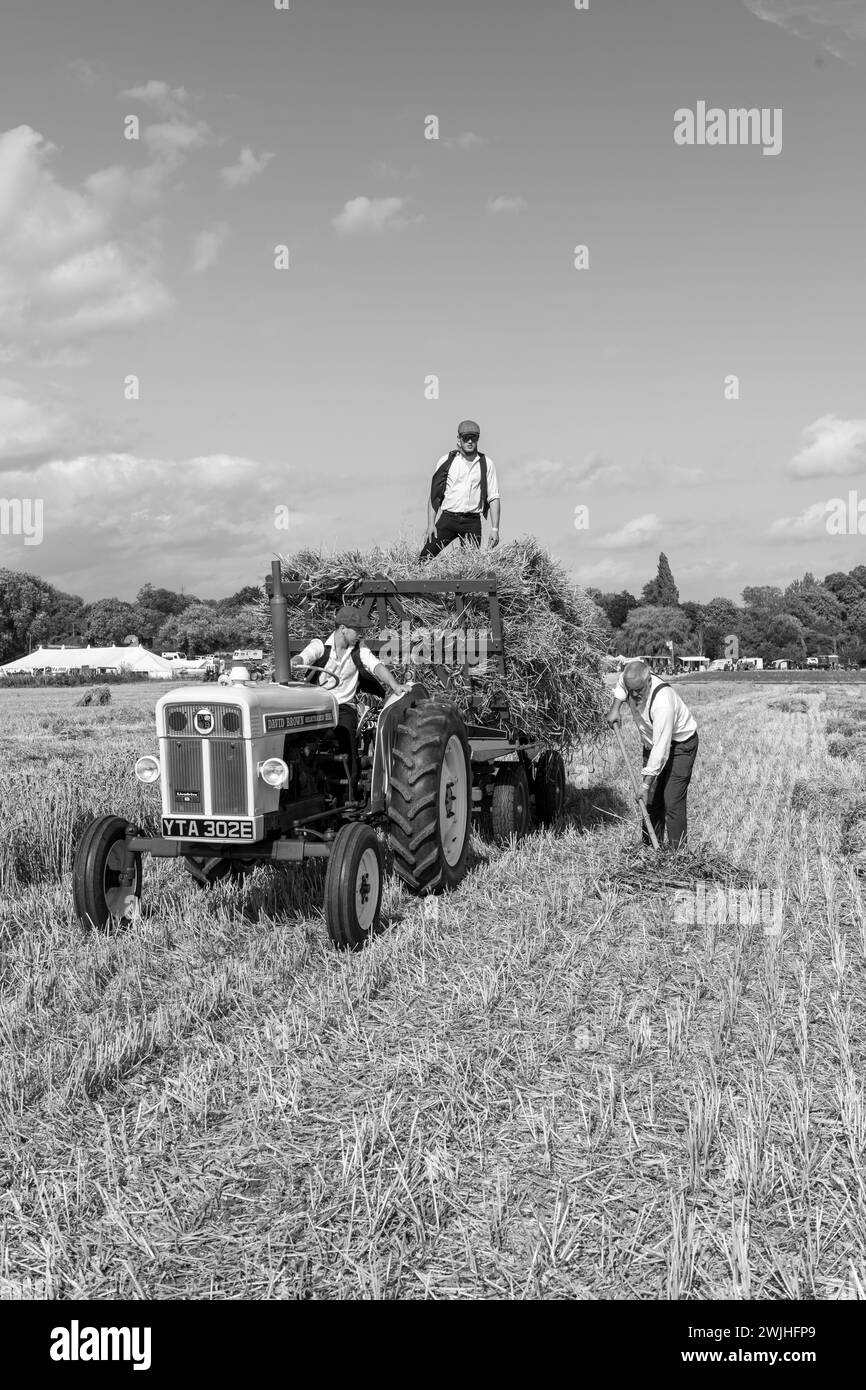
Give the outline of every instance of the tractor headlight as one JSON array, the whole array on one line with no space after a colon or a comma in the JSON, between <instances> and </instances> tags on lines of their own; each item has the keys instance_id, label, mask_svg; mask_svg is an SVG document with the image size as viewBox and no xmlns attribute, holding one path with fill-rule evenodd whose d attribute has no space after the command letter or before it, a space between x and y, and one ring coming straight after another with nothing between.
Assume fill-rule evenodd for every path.
<instances>
[{"instance_id":1,"label":"tractor headlight","mask_svg":"<svg viewBox=\"0 0 866 1390\"><path fill-rule=\"evenodd\" d=\"M289 777L289 770L285 761L277 757L271 757L260 763L258 767L259 774L268 786L275 788L279 788L287 785Z\"/></svg>"},{"instance_id":2,"label":"tractor headlight","mask_svg":"<svg viewBox=\"0 0 866 1390\"><path fill-rule=\"evenodd\" d=\"M135 775L139 781L146 785L152 784L159 780L160 774L160 764L158 756L146 755L139 758L135 764L134 769Z\"/></svg>"}]
</instances>

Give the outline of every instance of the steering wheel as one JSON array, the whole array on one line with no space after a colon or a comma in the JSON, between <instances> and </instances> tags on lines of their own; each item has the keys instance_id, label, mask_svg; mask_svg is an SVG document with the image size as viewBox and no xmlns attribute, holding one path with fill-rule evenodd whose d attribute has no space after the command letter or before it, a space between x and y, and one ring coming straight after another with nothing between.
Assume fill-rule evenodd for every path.
<instances>
[{"instance_id":1,"label":"steering wheel","mask_svg":"<svg viewBox=\"0 0 866 1390\"><path fill-rule=\"evenodd\" d=\"M327 692L334 690L340 683L339 678L332 672L325 671L321 668L303 663L298 663L291 666L291 671L310 671L315 672L320 677L324 676L333 683L328 686L319 686Z\"/></svg>"}]
</instances>

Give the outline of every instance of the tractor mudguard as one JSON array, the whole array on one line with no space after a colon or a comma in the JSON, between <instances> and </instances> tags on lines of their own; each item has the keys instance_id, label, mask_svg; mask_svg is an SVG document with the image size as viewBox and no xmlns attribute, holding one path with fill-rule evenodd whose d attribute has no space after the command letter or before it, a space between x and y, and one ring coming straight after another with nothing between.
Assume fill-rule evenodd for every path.
<instances>
[{"instance_id":1,"label":"tractor mudguard","mask_svg":"<svg viewBox=\"0 0 866 1390\"><path fill-rule=\"evenodd\" d=\"M392 696L385 704L378 719L372 769L370 810L376 814L385 810L392 753L398 726L404 711L420 700L430 699L427 689L421 682L414 682L411 692L398 696Z\"/></svg>"}]
</instances>

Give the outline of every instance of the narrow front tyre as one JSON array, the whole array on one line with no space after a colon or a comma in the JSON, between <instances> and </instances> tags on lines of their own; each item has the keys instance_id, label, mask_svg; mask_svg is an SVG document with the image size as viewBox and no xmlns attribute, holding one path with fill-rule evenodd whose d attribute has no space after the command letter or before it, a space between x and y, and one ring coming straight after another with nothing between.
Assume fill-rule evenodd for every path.
<instances>
[{"instance_id":1,"label":"narrow front tyre","mask_svg":"<svg viewBox=\"0 0 866 1390\"><path fill-rule=\"evenodd\" d=\"M72 869L73 904L77 919L84 930L105 930L113 925L128 926L137 913L142 889L142 866L140 853L128 849L127 831L131 824L121 817L107 815L93 820L87 826L75 852Z\"/></svg>"},{"instance_id":2,"label":"narrow front tyre","mask_svg":"<svg viewBox=\"0 0 866 1390\"><path fill-rule=\"evenodd\" d=\"M380 913L384 876L384 857L379 839L370 826L355 822L343 826L335 838L328 861L325 882L324 910L330 937L339 949L360 949L380 928Z\"/></svg>"}]
</instances>

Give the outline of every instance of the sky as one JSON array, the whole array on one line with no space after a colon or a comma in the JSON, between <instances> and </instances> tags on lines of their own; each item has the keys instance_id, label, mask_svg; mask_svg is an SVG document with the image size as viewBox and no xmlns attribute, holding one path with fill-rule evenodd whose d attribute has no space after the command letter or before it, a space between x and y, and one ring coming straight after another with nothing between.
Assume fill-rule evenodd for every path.
<instances>
[{"instance_id":1,"label":"sky","mask_svg":"<svg viewBox=\"0 0 866 1390\"><path fill-rule=\"evenodd\" d=\"M638 593L666 552L683 599L739 598L743 587L848 569L864 561L866 428L863 134L866 123L866 0L587 0L384 0L226 0L4 0L0 31L0 566L29 571L85 598L132 598L145 581L215 598L263 577L273 556L308 545L364 549L408 534L421 545L430 477L465 416L477 420L501 481L503 543L533 533L583 585ZM768 122L763 143L723 142L677 143L683 110L699 114L707 109L758 108ZM844 499L854 535L827 532L828 503ZM15 518L29 500L31 527Z\"/></svg>"}]
</instances>

